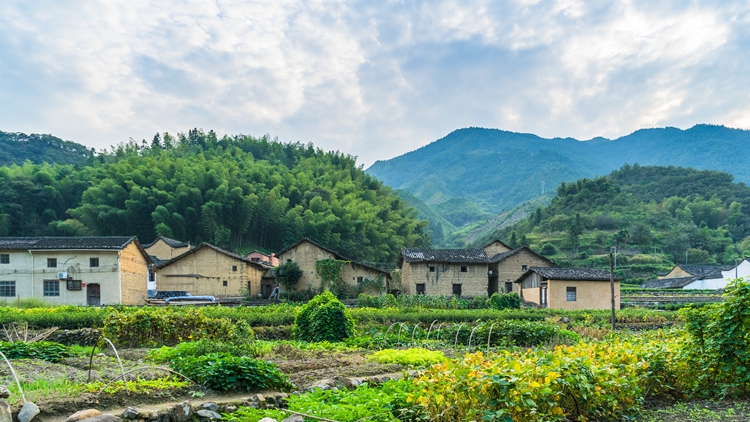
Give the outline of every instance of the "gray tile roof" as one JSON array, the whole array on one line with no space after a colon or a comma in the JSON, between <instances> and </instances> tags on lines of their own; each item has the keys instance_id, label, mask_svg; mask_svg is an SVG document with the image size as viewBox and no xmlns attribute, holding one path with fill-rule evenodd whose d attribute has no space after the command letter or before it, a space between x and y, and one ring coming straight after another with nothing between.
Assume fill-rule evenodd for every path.
<instances>
[{"instance_id":1,"label":"gray tile roof","mask_svg":"<svg viewBox=\"0 0 750 422\"><path fill-rule=\"evenodd\" d=\"M67 249L106 249L119 250L124 248L130 243L137 239L133 236L88 236L84 237L0 237L0 249L7 249L44 250Z\"/></svg>"},{"instance_id":2,"label":"gray tile roof","mask_svg":"<svg viewBox=\"0 0 750 422\"><path fill-rule=\"evenodd\" d=\"M609 271L605 270L578 268L543 267L531 267L528 271L521 276L516 282L519 282L532 272L536 272L546 279L557 280L569 280L592 281L610 281L610 275ZM613 278L617 281L621 280L621 278L616 276Z\"/></svg>"},{"instance_id":3,"label":"gray tile roof","mask_svg":"<svg viewBox=\"0 0 750 422\"><path fill-rule=\"evenodd\" d=\"M660 279L653 279L646 282L641 286L644 288L654 288L669 289L682 288L696 280L701 278L694 276L689 277L680 277Z\"/></svg>"},{"instance_id":4,"label":"gray tile roof","mask_svg":"<svg viewBox=\"0 0 750 422\"><path fill-rule=\"evenodd\" d=\"M380 272L389 278L390 274L389 272L380 268L367 264L363 262L355 261L347 258L334 251L323 246L309 238L303 238L295 243L283 249L275 254L276 257L279 257L286 252L303 243L304 242L308 242L317 247L332 254L336 260L340 260L349 261L360 266L374 270Z\"/></svg>"},{"instance_id":5,"label":"gray tile roof","mask_svg":"<svg viewBox=\"0 0 750 422\"><path fill-rule=\"evenodd\" d=\"M470 248L466 249L402 249L401 254L405 262L434 262L457 263L490 263L489 257L483 249L475 248Z\"/></svg>"},{"instance_id":6,"label":"gray tile roof","mask_svg":"<svg viewBox=\"0 0 750 422\"><path fill-rule=\"evenodd\" d=\"M190 247L189 242L185 242L173 239L163 236L158 236L154 241L144 246L145 249L155 244L160 239L166 243L169 247L175 248Z\"/></svg>"},{"instance_id":7,"label":"gray tile roof","mask_svg":"<svg viewBox=\"0 0 750 422\"><path fill-rule=\"evenodd\" d=\"M727 271L735 267L731 265L713 265L691 264L682 264L677 266L686 272L694 276L697 276L703 279L723 278L722 271Z\"/></svg>"},{"instance_id":8,"label":"gray tile roof","mask_svg":"<svg viewBox=\"0 0 750 422\"><path fill-rule=\"evenodd\" d=\"M171 259L161 262L153 267L157 269L160 269L170 265L184 258L196 253L204 248L210 248L220 253L259 268L267 269L267 267L257 262L251 261L244 257L211 244L204 242L195 248L187 251Z\"/></svg>"},{"instance_id":9,"label":"gray tile roof","mask_svg":"<svg viewBox=\"0 0 750 422\"><path fill-rule=\"evenodd\" d=\"M496 254L490 258L490 263L497 263L524 250L525 250L542 259L554 265L554 262L540 254L539 254L526 246L522 246L513 250L500 253Z\"/></svg>"}]
</instances>

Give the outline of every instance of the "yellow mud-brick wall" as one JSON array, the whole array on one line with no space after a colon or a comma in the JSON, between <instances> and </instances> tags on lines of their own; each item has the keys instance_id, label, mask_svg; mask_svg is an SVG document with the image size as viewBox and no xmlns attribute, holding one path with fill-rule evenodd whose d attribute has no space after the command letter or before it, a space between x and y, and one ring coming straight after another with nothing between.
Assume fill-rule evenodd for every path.
<instances>
[{"instance_id":1,"label":"yellow mud-brick wall","mask_svg":"<svg viewBox=\"0 0 750 422\"><path fill-rule=\"evenodd\" d=\"M536 303L538 306L541 302L541 288L537 287L533 287L535 288L520 289L520 293L521 297L524 301ZM514 283L518 285L514 287L514 291L518 291L522 283Z\"/></svg>"},{"instance_id":2,"label":"yellow mud-brick wall","mask_svg":"<svg viewBox=\"0 0 750 422\"><path fill-rule=\"evenodd\" d=\"M523 269L525 265L527 270L532 267L549 267L553 265L549 262L526 250L522 250L505 259L497 264L498 280L498 288L500 292L504 292L505 282L515 282L525 272ZM519 293L520 283L514 283L513 288L514 292Z\"/></svg>"},{"instance_id":3,"label":"yellow mud-brick wall","mask_svg":"<svg viewBox=\"0 0 750 422\"><path fill-rule=\"evenodd\" d=\"M257 273L246 269L247 263L241 260L219 252L209 247L203 247L195 253L191 253L167 266L156 270L157 290L169 290L186 291L194 295L210 295L218 297L233 296L240 296L246 292L248 284L248 277ZM257 284L259 289L260 276L257 276ZM223 286L225 280L227 285ZM255 283L255 279L250 282Z\"/></svg>"},{"instance_id":4,"label":"yellow mud-brick wall","mask_svg":"<svg viewBox=\"0 0 750 422\"><path fill-rule=\"evenodd\" d=\"M403 262L401 269L401 282L402 294L415 294L416 292L414 283L411 279L412 270L411 270L412 264L407 262Z\"/></svg>"},{"instance_id":5,"label":"yellow mud-brick wall","mask_svg":"<svg viewBox=\"0 0 750 422\"><path fill-rule=\"evenodd\" d=\"M409 286L413 293L417 292L416 284L425 283L425 294L433 296L442 295L449 296L453 294L453 284L461 284L461 296L471 297L480 296L487 296L488 290L488 265L463 263L450 264L444 263L412 263L409 272ZM466 267L466 272L461 271L462 266ZM434 267L435 271L431 272L429 267Z\"/></svg>"},{"instance_id":6,"label":"yellow mud-brick wall","mask_svg":"<svg viewBox=\"0 0 750 422\"><path fill-rule=\"evenodd\" d=\"M297 290L304 290L309 287L316 288L320 288L321 284L321 278L317 274L315 270L315 262L330 258L334 258L333 254L318 247L307 241L303 242L279 255L280 265L286 264L289 260L296 262L302 272L302 275L297 285Z\"/></svg>"},{"instance_id":7,"label":"yellow mud-brick wall","mask_svg":"<svg viewBox=\"0 0 750 422\"><path fill-rule=\"evenodd\" d=\"M148 263L135 242L131 242L122 251L120 255L120 275L121 303L127 305L143 305L148 297L147 286Z\"/></svg>"},{"instance_id":8,"label":"yellow mud-brick wall","mask_svg":"<svg viewBox=\"0 0 750 422\"><path fill-rule=\"evenodd\" d=\"M257 294L262 292L261 284L263 275L265 271L265 269L261 267L251 264L244 263L246 278L245 286L240 289L240 294L244 295L245 294L249 295L253 297L257 296Z\"/></svg>"},{"instance_id":9,"label":"yellow mud-brick wall","mask_svg":"<svg viewBox=\"0 0 750 422\"><path fill-rule=\"evenodd\" d=\"M491 257L497 254L505 252L512 250L509 248L497 241L494 242L484 247L484 250L489 257Z\"/></svg>"},{"instance_id":10,"label":"yellow mud-brick wall","mask_svg":"<svg viewBox=\"0 0 750 422\"><path fill-rule=\"evenodd\" d=\"M678 266L675 266L669 273L664 276L660 276L657 278L662 279L669 278L688 277L692 275L682 269Z\"/></svg>"},{"instance_id":11,"label":"yellow mud-brick wall","mask_svg":"<svg viewBox=\"0 0 750 422\"><path fill-rule=\"evenodd\" d=\"M149 247L145 249L149 256L154 256L161 260L168 260L173 258L189 250L189 247L187 246L179 248L174 248L170 246L160 238L154 244Z\"/></svg>"},{"instance_id":12,"label":"yellow mud-brick wall","mask_svg":"<svg viewBox=\"0 0 750 422\"><path fill-rule=\"evenodd\" d=\"M557 280L548 280L548 298L549 308L573 310L582 309L611 309L611 287L609 281L579 281ZM615 305L616 309L620 309L620 285L619 281L615 281ZM567 301L567 287L576 287L576 301Z\"/></svg>"},{"instance_id":13,"label":"yellow mud-brick wall","mask_svg":"<svg viewBox=\"0 0 750 422\"><path fill-rule=\"evenodd\" d=\"M384 289L387 281L386 278L387 278L386 274L376 270L368 268L353 262L344 265L339 276L344 282L353 286L357 286L358 282L358 277L362 277L363 280L368 279L375 279L382 274L382 278ZM363 293L372 295L382 293L369 288L368 290Z\"/></svg>"}]
</instances>

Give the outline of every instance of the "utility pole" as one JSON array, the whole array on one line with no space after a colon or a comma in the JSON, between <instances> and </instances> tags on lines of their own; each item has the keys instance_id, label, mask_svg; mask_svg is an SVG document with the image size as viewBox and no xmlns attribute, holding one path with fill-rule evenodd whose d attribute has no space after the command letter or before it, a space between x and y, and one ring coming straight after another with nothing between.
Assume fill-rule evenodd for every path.
<instances>
[{"instance_id":1,"label":"utility pole","mask_svg":"<svg viewBox=\"0 0 750 422\"><path fill-rule=\"evenodd\" d=\"M688 264L688 250L686 250L686 253L685 264Z\"/></svg>"},{"instance_id":2,"label":"utility pole","mask_svg":"<svg viewBox=\"0 0 750 422\"><path fill-rule=\"evenodd\" d=\"M610 253L610 276L611 298L611 314L612 328L613 332L616 328L615 305L615 297L614 278L613 259L613 255L614 254Z\"/></svg>"}]
</instances>

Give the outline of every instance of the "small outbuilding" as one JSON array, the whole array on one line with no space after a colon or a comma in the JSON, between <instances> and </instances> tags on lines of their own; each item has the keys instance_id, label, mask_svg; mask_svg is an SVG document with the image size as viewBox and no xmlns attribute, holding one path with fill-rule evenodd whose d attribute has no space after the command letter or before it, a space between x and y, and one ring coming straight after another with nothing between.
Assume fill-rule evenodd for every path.
<instances>
[{"instance_id":1,"label":"small outbuilding","mask_svg":"<svg viewBox=\"0 0 750 422\"><path fill-rule=\"evenodd\" d=\"M610 309L612 304L610 280L610 273L605 270L574 268L544 267L531 267L516 281L520 286L520 293L522 300L535 303L543 308L567 309L571 310L582 309ZM616 309L620 309L620 277L615 277L614 285L615 305Z\"/></svg>"},{"instance_id":2,"label":"small outbuilding","mask_svg":"<svg viewBox=\"0 0 750 422\"><path fill-rule=\"evenodd\" d=\"M402 249L399 264L401 270L403 294L414 294L466 296L470 297L487 295L488 283L488 268L490 260L484 249L475 248L465 249Z\"/></svg>"}]
</instances>

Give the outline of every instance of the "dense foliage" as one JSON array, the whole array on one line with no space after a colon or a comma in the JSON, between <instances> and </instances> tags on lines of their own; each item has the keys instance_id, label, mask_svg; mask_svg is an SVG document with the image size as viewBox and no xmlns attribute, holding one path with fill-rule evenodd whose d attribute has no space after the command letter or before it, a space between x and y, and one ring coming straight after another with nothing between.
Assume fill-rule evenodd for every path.
<instances>
[{"instance_id":1,"label":"dense foliage","mask_svg":"<svg viewBox=\"0 0 750 422\"><path fill-rule=\"evenodd\" d=\"M210 389L221 391L235 390L248 391L255 389L276 389L282 391L291 391L294 387L285 375L281 373L276 365L266 361L245 356L234 356L228 353L210 353L202 356L192 356L178 357L173 360L171 366L174 370L201 384Z\"/></svg>"},{"instance_id":2,"label":"dense foliage","mask_svg":"<svg viewBox=\"0 0 750 422\"><path fill-rule=\"evenodd\" d=\"M348 308L344 305L330 292L325 291L300 307L295 319L293 329L293 334L296 339L307 341L329 341L333 342L341 341L353 336L355 332L355 323Z\"/></svg>"},{"instance_id":3,"label":"dense foliage","mask_svg":"<svg viewBox=\"0 0 750 422\"><path fill-rule=\"evenodd\" d=\"M668 269L674 263L721 263L732 264L750 253L750 188L742 183L734 183L730 174L713 171L701 171L687 168L631 166L627 165L606 177L579 180L573 183L562 183L550 205L537 209L528 218L493 234L505 239L521 239L543 253L562 263L577 265L608 267L608 251L615 245L619 251L618 260L620 267L626 266L636 272L651 274Z\"/></svg>"},{"instance_id":4,"label":"dense foliage","mask_svg":"<svg viewBox=\"0 0 750 422\"><path fill-rule=\"evenodd\" d=\"M67 346L57 343L45 341L31 343L23 342L0 342L0 351L9 359L38 359L53 362L58 362L64 358L73 356L73 354Z\"/></svg>"},{"instance_id":5,"label":"dense foliage","mask_svg":"<svg viewBox=\"0 0 750 422\"><path fill-rule=\"evenodd\" d=\"M0 165L7 166L14 164L22 165L26 160L38 164L44 163L71 164L83 164L91 161L94 156L94 150L83 145L68 141L46 134L31 134L4 132L0 131Z\"/></svg>"},{"instance_id":6,"label":"dense foliage","mask_svg":"<svg viewBox=\"0 0 750 422\"><path fill-rule=\"evenodd\" d=\"M442 351L436 350L429 350L421 348L411 348L409 349L384 349L367 356L368 359L381 363L394 363L408 366L421 367L432 365L447 360L446 356Z\"/></svg>"},{"instance_id":7,"label":"dense foliage","mask_svg":"<svg viewBox=\"0 0 750 422\"><path fill-rule=\"evenodd\" d=\"M429 240L424 231L427 223L413 219L414 214L391 190L356 166L355 158L338 152L324 152L309 145L280 142L240 135L218 139L214 132L191 130L187 134L155 136L150 144L130 142L98 155L92 164L81 168L68 165L37 165L26 163L20 166L0 167L0 236L58 235L136 235L144 244L161 235L197 243L204 241L235 250L251 245L277 250L306 236L353 259L381 264L395 262L401 247L427 247Z\"/></svg>"}]
</instances>

